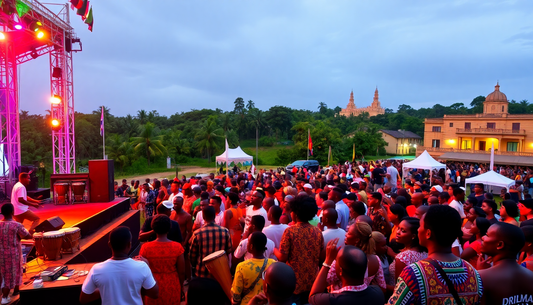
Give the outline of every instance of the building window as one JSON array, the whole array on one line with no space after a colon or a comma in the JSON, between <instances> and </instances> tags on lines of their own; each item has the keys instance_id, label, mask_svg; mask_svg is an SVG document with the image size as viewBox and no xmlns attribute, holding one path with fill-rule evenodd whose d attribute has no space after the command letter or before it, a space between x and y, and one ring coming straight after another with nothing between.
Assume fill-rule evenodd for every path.
<instances>
[{"instance_id":1,"label":"building window","mask_svg":"<svg viewBox=\"0 0 533 305\"><path fill-rule=\"evenodd\" d=\"M519 133L520 129L520 123L512 123L512 129L513 133Z\"/></svg>"},{"instance_id":2,"label":"building window","mask_svg":"<svg viewBox=\"0 0 533 305\"><path fill-rule=\"evenodd\" d=\"M438 139L433 139L432 142L432 147L436 148L440 148L440 140Z\"/></svg>"},{"instance_id":3,"label":"building window","mask_svg":"<svg viewBox=\"0 0 533 305\"><path fill-rule=\"evenodd\" d=\"M461 147L461 149L470 150L472 149L472 144L471 140L462 140Z\"/></svg>"},{"instance_id":4,"label":"building window","mask_svg":"<svg viewBox=\"0 0 533 305\"><path fill-rule=\"evenodd\" d=\"M495 129L496 127L496 123L487 123L487 129Z\"/></svg>"},{"instance_id":5,"label":"building window","mask_svg":"<svg viewBox=\"0 0 533 305\"><path fill-rule=\"evenodd\" d=\"M469 122L465 122L465 127L463 127L467 130L470 130L471 128L471 123Z\"/></svg>"},{"instance_id":6,"label":"building window","mask_svg":"<svg viewBox=\"0 0 533 305\"><path fill-rule=\"evenodd\" d=\"M449 123L449 127L453 127L453 123Z\"/></svg>"},{"instance_id":7,"label":"building window","mask_svg":"<svg viewBox=\"0 0 533 305\"><path fill-rule=\"evenodd\" d=\"M502 106L502 112L504 112L504 106Z\"/></svg>"},{"instance_id":8,"label":"building window","mask_svg":"<svg viewBox=\"0 0 533 305\"><path fill-rule=\"evenodd\" d=\"M432 128L432 132L441 132L441 127L439 126L433 126Z\"/></svg>"},{"instance_id":9,"label":"building window","mask_svg":"<svg viewBox=\"0 0 533 305\"><path fill-rule=\"evenodd\" d=\"M512 152L517 152L518 150L518 142L507 142L507 151Z\"/></svg>"}]
</instances>

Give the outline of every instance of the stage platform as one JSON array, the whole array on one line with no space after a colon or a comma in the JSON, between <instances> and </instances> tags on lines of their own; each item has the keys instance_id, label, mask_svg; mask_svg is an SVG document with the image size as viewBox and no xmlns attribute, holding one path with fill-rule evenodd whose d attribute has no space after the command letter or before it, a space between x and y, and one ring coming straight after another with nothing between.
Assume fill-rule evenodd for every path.
<instances>
[{"instance_id":1,"label":"stage platform","mask_svg":"<svg viewBox=\"0 0 533 305\"><path fill-rule=\"evenodd\" d=\"M139 246L138 237L140 229L140 210L130 210L129 198L117 198L116 200L106 203L93 203L69 205L59 205L47 204L37 211L42 221L52 216L58 216L66 223L62 228L73 227L79 227L81 232L80 251L72 254L63 254L61 259L54 261L46 261L41 257L32 260L27 263L26 273L23 277L23 285L21 289L19 304L33 304L37 303L54 304L78 304L79 293L85 277L81 277L74 280L45 282L44 287L37 289L33 288L31 277L50 266L67 265L70 269L72 265L79 271L81 265L85 266L80 270L88 270L92 264L106 260L111 257L111 251L108 246L109 235L112 230L119 226L128 226L132 233L132 253Z\"/></svg>"}]
</instances>

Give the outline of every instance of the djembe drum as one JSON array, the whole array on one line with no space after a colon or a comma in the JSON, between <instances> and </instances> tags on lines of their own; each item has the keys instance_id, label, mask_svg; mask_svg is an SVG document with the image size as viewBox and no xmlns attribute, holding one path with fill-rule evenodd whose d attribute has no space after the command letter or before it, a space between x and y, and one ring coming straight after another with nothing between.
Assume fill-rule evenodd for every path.
<instances>
[{"instance_id":1,"label":"djembe drum","mask_svg":"<svg viewBox=\"0 0 533 305\"><path fill-rule=\"evenodd\" d=\"M38 256L42 256L44 255L43 246L43 233L41 232L36 232L33 234L33 238L35 242L36 254Z\"/></svg>"},{"instance_id":2,"label":"djembe drum","mask_svg":"<svg viewBox=\"0 0 533 305\"><path fill-rule=\"evenodd\" d=\"M205 257L203 261L209 271L219 283L226 294L229 300L232 300L231 287L232 283L232 279L229 267L229 264L227 256L224 250L220 250L213 253Z\"/></svg>"},{"instance_id":3,"label":"djembe drum","mask_svg":"<svg viewBox=\"0 0 533 305\"><path fill-rule=\"evenodd\" d=\"M73 182L72 184L73 202L85 202L84 194L85 192L85 182Z\"/></svg>"},{"instance_id":4,"label":"djembe drum","mask_svg":"<svg viewBox=\"0 0 533 305\"><path fill-rule=\"evenodd\" d=\"M54 203L55 205L60 204L69 204L69 183L63 182L58 182L54 183Z\"/></svg>"},{"instance_id":5,"label":"djembe drum","mask_svg":"<svg viewBox=\"0 0 533 305\"><path fill-rule=\"evenodd\" d=\"M80 249L79 242L81 234L80 228L76 227L70 227L72 228L67 228L59 230L59 231L64 233L65 234L62 242L61 248L61 252L66 253L73 253L79 250Z\"/></svg>"},{"instance_id":6,"label":"djembe drum","mask_svg":"<svg viewBox=\"0 0 533 305\"><path fill-rule=\"evenodd\" d=\"M65 233L60 231L52 231L43 233L43 239L42 243L44 254L44 258L47 260L57 260L62 258L61 249L62 244Z\"/></svg>"}]
</instances>

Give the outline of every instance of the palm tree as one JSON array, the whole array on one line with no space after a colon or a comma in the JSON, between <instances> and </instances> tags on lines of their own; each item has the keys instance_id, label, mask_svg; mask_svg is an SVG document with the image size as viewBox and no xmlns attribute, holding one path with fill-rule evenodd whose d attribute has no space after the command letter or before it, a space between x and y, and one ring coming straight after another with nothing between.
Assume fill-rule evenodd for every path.
<instances>
[{"instance_id":1,"label":"palm tree","mask_svg":"<svg viewBox=\"0 0 533 305\"><path fill-rule=\"evenodd\" d=\"M137 119L139 120L139 124L144 125L146 123L147 119L147 112L144 110L139 110L137 113Z\"/></svg>"},{"instance_id":2,"label":"palm tree","mask_svg":"<svg viewBox=\"0 0 533 305\"><path fill-rule=\"evenodd\" d=\"M133 156L133 147L129 141L123 141L119 134L113 134L108 137L108 146L106 146L106 151L109 158L114 160L118 164L119 164L121 168L121 172L123 172L124 166L129 163Z\"/></svg>"},{"instance_id":3,"label":"palm tree","mask_svg":"<svg viewBox=\"0 0 533 305\"><path fill-rule=\"evenodd\" d=\"M258 132L259 126L263 125L264 121L264 116L262 111L256 108L253 108L249 113L251 117L252 121L252 122L255 126L256 130L256 165L258 165L258 140L259 136Z\"/></svg>"},{"instance_id":4,"label":"palm tree","mask_svg":"<svg viewBox=\"0 0 533 305\"><path fill-rule=\"evenodd\" d=\"M217 141L222 139L223 130L217 125L214 117L209 117L205 123L201 128L196 135L197 145L200 150L206 152L208 158L208 162L210 162L211 153L212 153L218 148Z\"/></svg>"},{"instance_id":5,"label":"palm tree","mask_svg":"<svg viewBox=\"0 0 533 305\"><path fill-rule=\"evenodd\" d=\"M162 137L156 135L155 125L149 122L144 125L140 127L140 137L132 137L132 143L134 146L135 151L145 150L148 162L148 166L150 166L150 158L152 155L156 156L163 155L166 150L162 143Z\"/></svg>"},{"instance_id":6,"label":"palm tree","mask_svg":"<svg viewBox=\"0 0 533 305\"><path fill-rule=\"evenodd\" d=\"M170 155L173 155L175 160L177 160L179 155L188 155L190 152L190 144L188 140L182 138L182 130L175 130L177 131L172 131L168 133L165 137L165 144L167 147Z\"/></svg>"},{"instance_id":7,"label":"palm tree","mask_svg":"<svg viewBox=\"0 0 533 305\"><path fill-rule=\"evenodd\" d=\"M320 102L318 107L319 111L319 113L324 114L326 114L328 109L326 104L324 102Z\"/></svg>"}]
</instances>

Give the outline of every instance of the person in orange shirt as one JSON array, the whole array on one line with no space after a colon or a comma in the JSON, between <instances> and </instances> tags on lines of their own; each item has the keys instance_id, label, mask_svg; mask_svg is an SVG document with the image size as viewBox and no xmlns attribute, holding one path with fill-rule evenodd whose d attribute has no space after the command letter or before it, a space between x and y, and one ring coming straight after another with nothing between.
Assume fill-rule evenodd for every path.
<instances>
[{"instance_id":1,"label":"person in orange shirt","mask_svg":"<svg viewBox=\"0 0 533 305\"><path fill-rule=\"evenodd\" d=\"M186 183L183 187L182 191L184 195L184 200L183 209L188 213L192 215L192 207L193 203L197 198L193 193L191 188L191 184L190 183Z\"/></svg>"}]
</instances>

